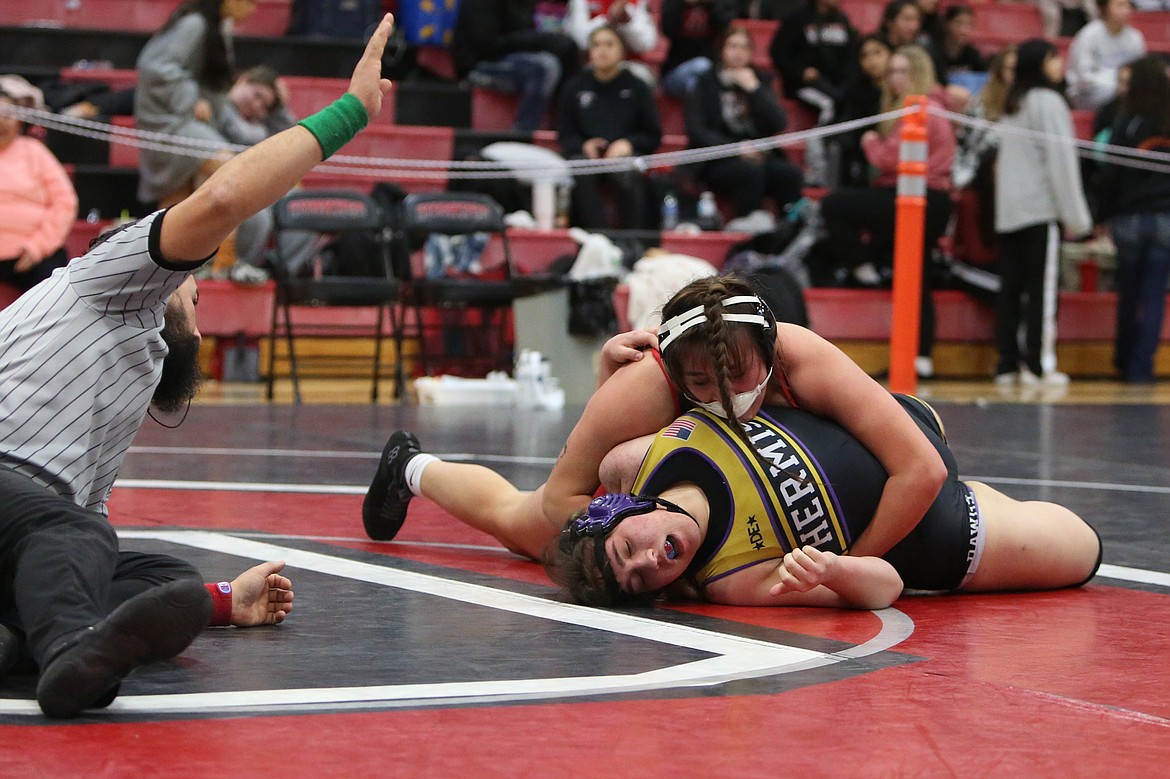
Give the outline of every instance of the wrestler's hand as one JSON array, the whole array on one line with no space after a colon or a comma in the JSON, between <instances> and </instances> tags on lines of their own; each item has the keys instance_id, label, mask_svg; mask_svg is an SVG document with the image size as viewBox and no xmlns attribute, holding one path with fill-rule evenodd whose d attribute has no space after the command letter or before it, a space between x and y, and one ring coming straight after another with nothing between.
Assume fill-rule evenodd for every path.
<instances>
[{"instance_id":1,"label":"wrestler's hand","mask_svg":"<svg viewBox=\"0 0 1170 779\"><path fill-rule=\"evenodd\" d=\"M258 565L245 571L232 581L232 609L231 624L240 627L278 624L283 621L292 608L294 595L291 581L279 573L285 566L284 561L270 561Z\"/></svg>"},{"instance_id":2,"label":"wrestler's hand","mask_svg":"<svg viewBox=\"0 0 1170 779\"><path fill-rule=\"evenodd\" d=\"M770 595L776 596L789 592L806 592L833 579L838 568L839 558L835 553L819 550L812 546L805 546L787 553L776 570L780 582L770 587Z\"/></svg>"},{"instance_id":3,"label":"wrestler's hand","mask_svg":"<svg viewBox=\"0 0 1170 779\"><path fill-rule=\"evenodd\" d=\"M657 346L657 329L644 329L624 332L613 336L603 345L600 357L598 387L620 367L627 363L640 361L644 356L645 350Z\"/></svg>"}]
</instances>

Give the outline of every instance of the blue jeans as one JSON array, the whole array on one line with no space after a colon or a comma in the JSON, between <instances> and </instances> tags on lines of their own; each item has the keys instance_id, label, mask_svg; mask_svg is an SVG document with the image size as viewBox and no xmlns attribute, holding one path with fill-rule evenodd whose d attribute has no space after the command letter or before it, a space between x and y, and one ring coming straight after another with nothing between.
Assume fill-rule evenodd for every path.
<instances>
[{"instance_id":1,"label":"blue jeans","mask_svg":"<svg viewBox=\"0 0 1170 779\"><path fill-rule=\"evenodd\" d=\"M702 75L713 67L711 60L705 57L696 57L681 63L671 70L661 81L661 88L668 95L680 100L685 98L699 78Z\"/></svg>"},{"instance_id":2,"label":"blue jeans","mask_svg":"<svg viewBox=\"0 0 1170 779\"><path fill-rule=\"evenodd\" d=\"M475 85L507 93L519 93L520 98L512 129L529 132L539 129L562 72L560 62L554 54L547 52L513 52L494 60L478 63L469 76L469 80Z\"/></svg>"},{"instance_id":3,"label":"blue jeans","mask_svg":"<svg viewBox=\"0 0 1170 779\"><path fill-rule=\"evenodd\" d=\"M1163 320L1168 278L1170 274L1170 213L1140 213L1115 217L1110 224L1117 255L1116 285L1117 289L1117 326L1114 363L1122 378L1128 381L1152 381L1154 358L1158 347Z\"/></svg>"}]
</instances>

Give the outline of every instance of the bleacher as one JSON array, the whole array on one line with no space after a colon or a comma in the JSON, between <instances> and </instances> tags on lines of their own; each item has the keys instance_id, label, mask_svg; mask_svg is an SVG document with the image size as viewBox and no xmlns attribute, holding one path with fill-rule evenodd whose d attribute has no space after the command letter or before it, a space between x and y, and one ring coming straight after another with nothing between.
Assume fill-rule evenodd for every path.
<instances>
[{"instance_id":1,"label":"bleacher","mask_svg":"<svg viewBox=\"0 0 1170 779\"><path fill-rule=\"evenodd\" d=\"M0 72L18 72L33 80L56 77L67 83L98 82L117 89L135 85L134 60L148 36L160 26L177 3L152 0L12 0L0 6ZM410 159L453 159L459 146L514 135L509 133L516 98L431 79L398 81L383 114L342 152L347 155ZM334 99L344 88L362 46L359 42L284 37L291 0L259 0L256 13L237 30L236 55L241 68L266 61L284 74L291 87L290 105L296 115L307 115ZM821 289L808 291L813 328L845 347L866 369L882 369L889 332L889 293L884 291ZM935 367L942 376L984 376L990 370L992 311L961 292L936 292L939 325ZM96 149L91 141L87 151L75 160L62 155L78 186L82 215L96 208L104 222L126 208L137 216L148 208L133 201L138 156L133 148L116 144ZM1062 367L1081 375L1108 374L1106 355L1113 336L1113 295L1105 292L1064 292L1059 329ZM267 332L271 290L238 288L226 281L203 284L200 316L203 333L223 339ZM1040 33L1039 14L1031 3L988 3L976 4L976 44L986 52ZM542 272L553 259L576 250L564 231L513 231L518 266L525 272ZM728 249L743 235L663 233L662 247L721 264ZM659 93L658 104L664 125L663 152L686 148L681 103ZM1152 51L1170 51L1170 13L1134 13L1133 24L1144 32ZM884 4L878 0L842 0L842 7L862 34L875 30ZM768 49L779 22L746 19L755 45L757 67L770 68ZM449 57L441 48L421 48L413 61L432 76L454 76ZM369 187L374 180L314 171L304 185ZM98 227L81 219L70 238L70 254L80 254ZM443 189L445 180L406 176L395 180L410 192ZM812 112L786 100L790 131L813 126ZM540 146L556 147L551 116L530 139ZM962 246L963 234L955 235L957 254L990 262L986 247ZM1078 135L1087 139L1092 116L1079 111L1075 116ZM653 67L663 62L665 44L641 59ZM959 195L960 211L970 221L970 200ZM132 127L132 117L119 117L115 123ZM80 59L101 67L72 67ZM241 310L261 312L241 320ZM799 147L788 151L799 162Z\"/></svg>"}]
</instances>

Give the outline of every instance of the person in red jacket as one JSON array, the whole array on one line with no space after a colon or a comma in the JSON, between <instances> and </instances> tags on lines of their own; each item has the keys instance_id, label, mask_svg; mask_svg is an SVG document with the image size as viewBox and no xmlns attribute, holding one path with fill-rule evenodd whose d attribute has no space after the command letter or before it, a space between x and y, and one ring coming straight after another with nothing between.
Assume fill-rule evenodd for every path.
<instances>
[{"instance_id":1,"label":"person in red jacket","mask_svg":"<svg viewBox=\"0 0 1170 779\"><path fill-rule=\"evenodd\" d=\"M854 279L867 286L877 286L889 277L895 217L896 182L900 140L901 120L885 122L862 135L861 146L875 174L870 187L843 187L827 195L822 203L822 215L827 233L829 252L836 276L851 271ZM954 133L948 121L939 115L927 114L928 150L924 261L928 259L935 245L944 232L951 213L950 178L956 146ZM931 56L919 46L905 46L896 50L890 59L882 101L883 112L901 108L906 96L923 95L940 105L944 95L936 81ZM934 374L931 358L934 336L934 313L928 273L924 273L922 307L917 370L923 379ZM867 255L862 243L862 234L869 234L868 262L857 260Z\"/></svg>"}]
</instances>

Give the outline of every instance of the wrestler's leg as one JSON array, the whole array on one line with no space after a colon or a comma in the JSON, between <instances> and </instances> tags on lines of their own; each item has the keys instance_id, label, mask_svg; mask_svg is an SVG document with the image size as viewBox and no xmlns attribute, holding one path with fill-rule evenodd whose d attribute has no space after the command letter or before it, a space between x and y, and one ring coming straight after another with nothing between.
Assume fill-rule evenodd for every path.
<instances>
[{"instance_id":1,"label":"wrestler's leg","mask_svg":"<svg viewBox=\"0 0 1170 779\"><path fill-rule=\"evenodd\" d=\"M483 466L465 463L455 463L438 460L426 464L419 481L419 491L462 522L494 537L511 551L539 561L545 545L560 531L560 525L547 521L541 507L543 485L535 491L521 491L497 473Z\"/></svg>"},{"instance_id":2,"label":"wrestler's leg","mask_svg":"<svg viewBox=\"0 0 1170 779\"><path fill-rule=\"evenodd\" d=\"M982 483L966 482L975 495L986 534L981 561L974 575L961 589L965 591L1028 590L1051 589L1081 584L1092 576L1100 559L1100 541L1093 529L1071 510L1050 502L1016 500Z\"/></svg>"}]
</instances>

